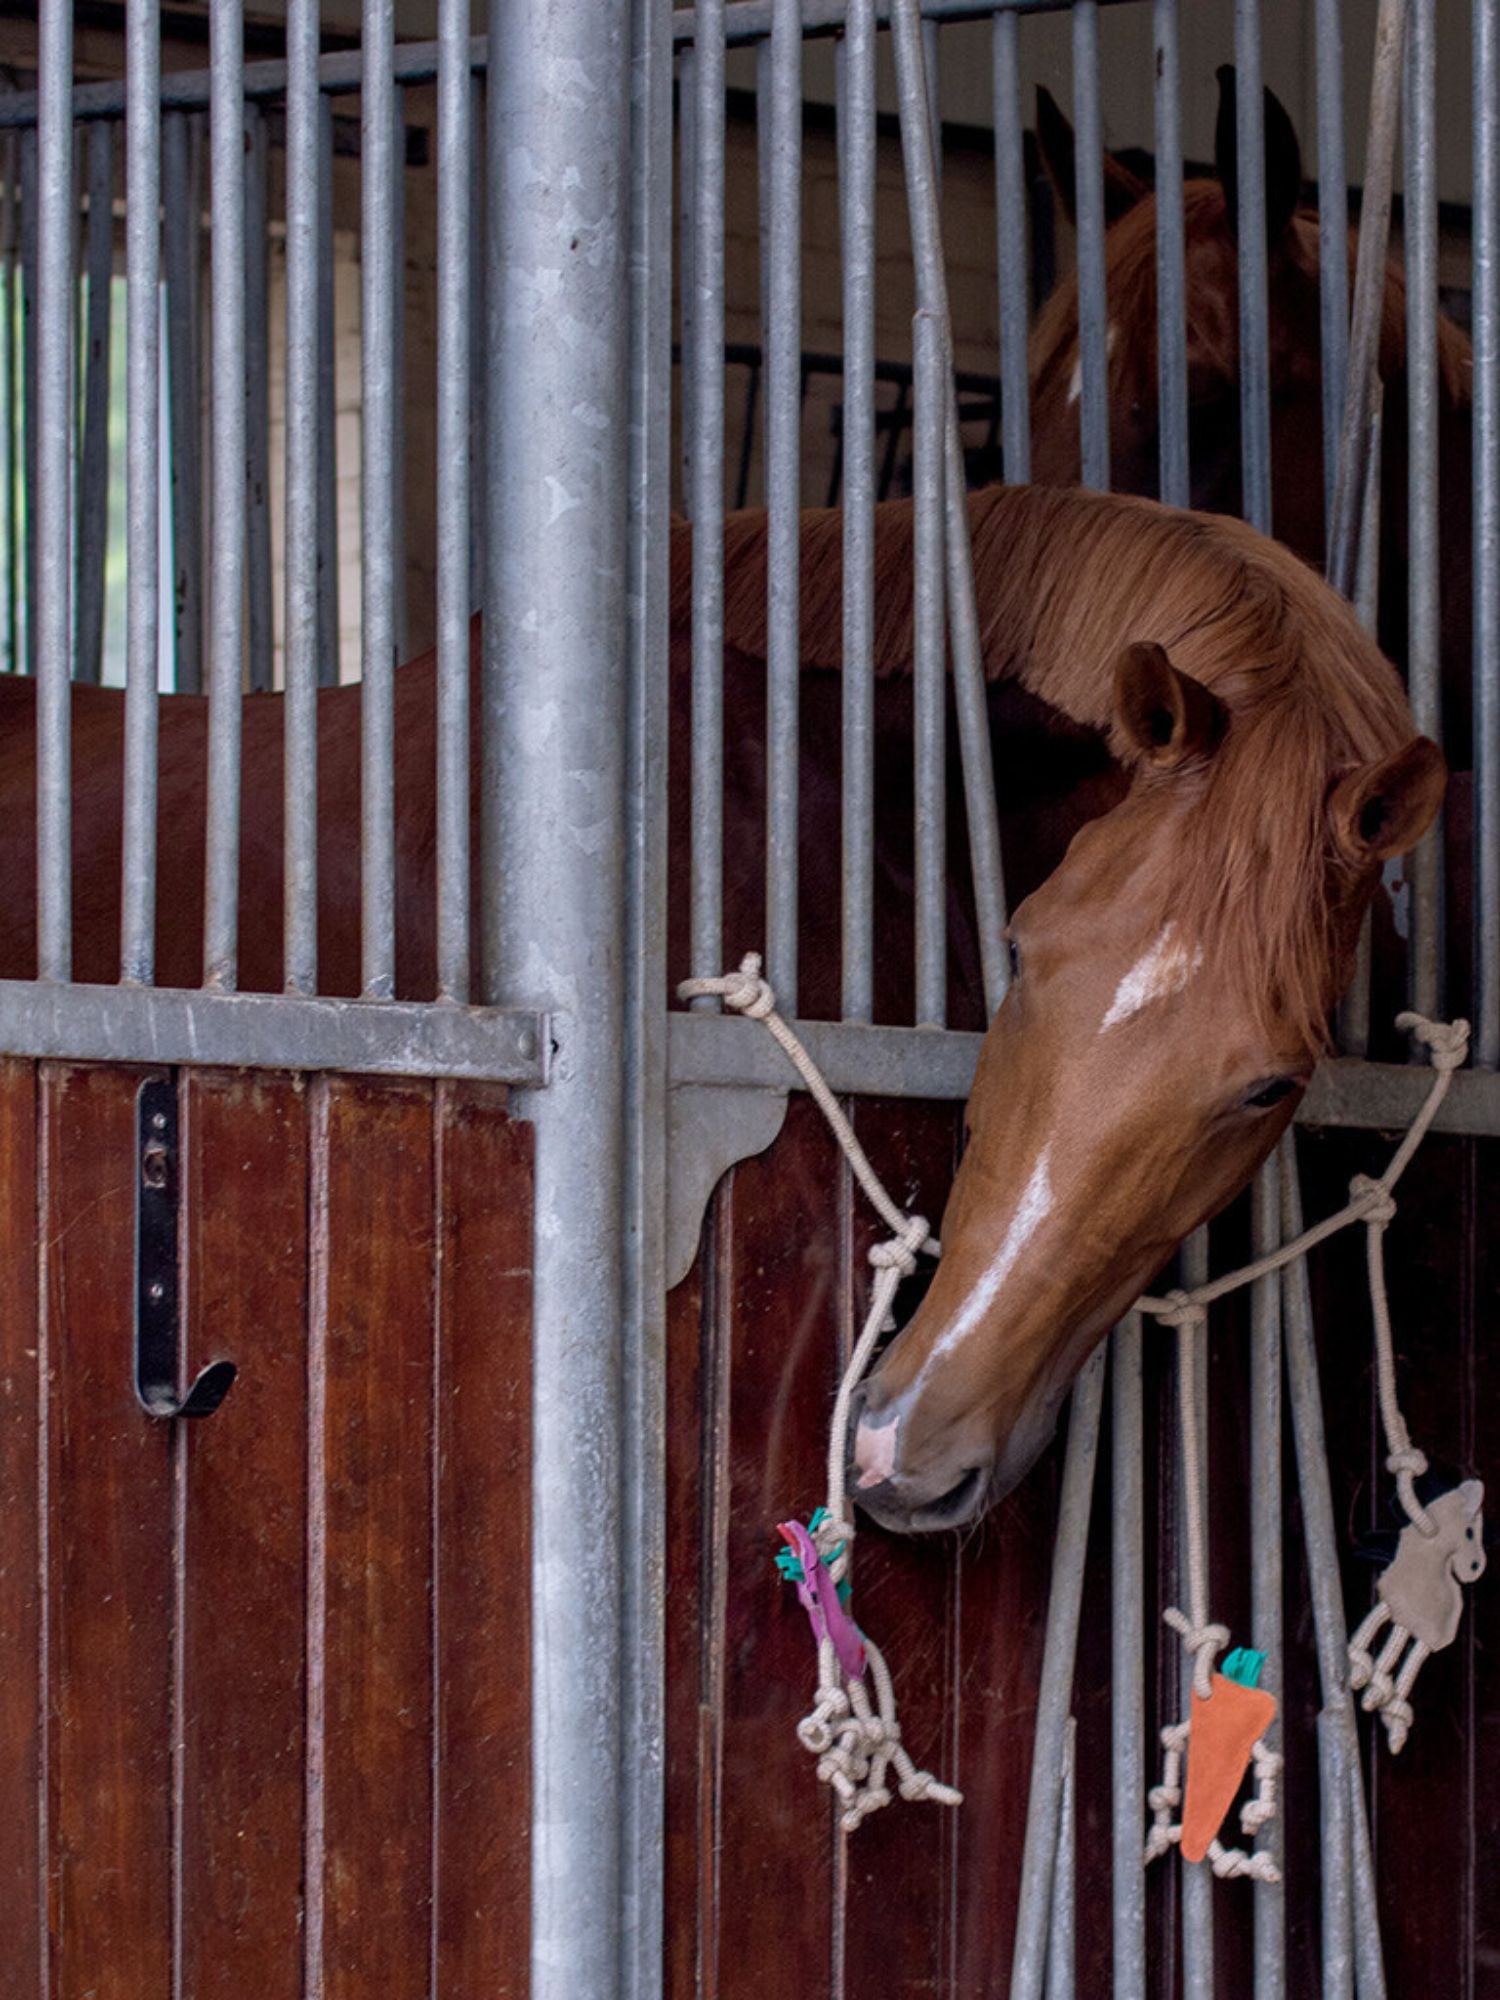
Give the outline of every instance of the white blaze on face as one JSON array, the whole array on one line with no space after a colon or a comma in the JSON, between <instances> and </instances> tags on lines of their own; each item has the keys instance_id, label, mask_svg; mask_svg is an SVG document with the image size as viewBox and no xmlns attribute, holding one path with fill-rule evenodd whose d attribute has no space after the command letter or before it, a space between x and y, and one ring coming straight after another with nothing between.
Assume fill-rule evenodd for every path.
<instances>
[{"instance_id":1,"label":"white blaze on face","mask_svg":"<svg viewBox=\"0 0 1500 2000\"><path fill-rule=\"evenodd\" d=\"M1080 399L1082 390L1083 365L1081 351L1070 374L1067 400L1069 406L1076 404ZM1117 339L1117 325L1110 321L1106 331L1106 358L1112 356Z\"/></svg>"},{"instance_id":2,"label":"white blaze on face","mask_svg":"<svg viewBox=\"0 0 1500 2000\"><path fill-rule=\"evenodd\" d=\"M1187 944L1174 936L1175 925L1169 921L1163 928L1153 944L1122 978L1100 1026L1100 1034L1129 1019L1149 1004L1181 991L1201 966L1203 957L1201 946L1190 949Z\"/></svg>"},{"instance_id":3,"label":"white blaze on face","mask_svg":"<svg viewBox=\"0 0 1500 2000\"><path fill-rule=\"evenodd\" d=\"M1049 1171L1050 1143L1039 1157L993 1259L960 1310L935 1343L914 1386L915 1391L940 1359L982 1323L1022 1252L1053 1207L1054 1197Z\"/></svg>"}]
</instances>

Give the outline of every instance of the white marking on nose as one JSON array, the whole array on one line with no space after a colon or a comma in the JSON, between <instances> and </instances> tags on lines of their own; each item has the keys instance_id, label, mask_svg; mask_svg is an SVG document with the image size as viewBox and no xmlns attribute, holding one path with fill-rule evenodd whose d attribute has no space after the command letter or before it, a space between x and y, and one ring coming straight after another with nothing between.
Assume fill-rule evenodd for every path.
<instances>
[{"instance_id":1,"label":"white marking on nose","mask_svg":"<svg viewBox=\"0 0 1500 2000\"><path fill-rule=\"evenodd\" d=\"M856 1461L860 1468L860 1475L856 1483L858 1489L866 1489L882 1483L891 1476L896 1462L900 1416L897 1412L878 1424L862 1418L857 1429L854 1449Z\"/></svg>"},{"instance_id":2,"label":"white marking on nose","mask_svg":"<svg viewBox=\"0 0 1500 2000\"><path fill-rule=\"evenodd\" d=\"M1193 949L1173 937L1175 926L1169 921L1150 948L1122 978L1098 1031L1102 1033L1132 1017L1147 1005L1181 991L1201 966L1203 958L1201 945Z\"/></svg>"},{"instance_id":3,"label":"white marking on nose","mask_svg":"<svg viewBox=\"0 0 1500 2000\"><path fill-rule=\"evenodd\" d=\"M1067 401L1069 406L1078 402L1082 391L1082 375L1083 363L1081 352L1070 373ZM1116 342L1118 330L1116 323L1109 322L1106 332L1106 358L1112 356Z\"/></svg>"},{"instance_id":4,"label":"white marking on nose","mask_svg":"<svg viewBox=\"0 0 1500 2000\"><path fill-rule=\"evenodd\" d=\"M982 1322L1021 1253L1053 1207L1054 1196L1049 1174L1050 1144L1043 1148L995 1255L961 1309L936 1342L919 1374L917 1388L942 1356L953 1349Z\"/></svg>"}]
</instances>

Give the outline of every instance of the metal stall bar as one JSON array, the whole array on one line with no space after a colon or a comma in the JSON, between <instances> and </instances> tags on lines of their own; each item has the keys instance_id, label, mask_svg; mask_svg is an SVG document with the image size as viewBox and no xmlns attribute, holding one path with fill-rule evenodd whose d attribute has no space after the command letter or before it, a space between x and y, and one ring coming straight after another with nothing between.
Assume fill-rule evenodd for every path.
<instances>
[{"instance_id":1,"label":"metal stall bar","mask_svg":"<svg viewBox=\"0 0 1500 2000\"><path fill-rule=\"evenodd\" d=\"M946 446L945 463L945 537L950 645L986 1006L992 1012L1003 998L1009 982L1008 956L1004 948L1005 900L982 654L976 613L965 472L953 373L951 328L917 0L893 0L892 19L903 154L919 310L929 311L938 326L945 355Z\"/></svg>"},{"instance_id":2,"label":"metal stall bar","mask_svg":"<svg viewBox=\"0 0 1500 2000\"><path fill-rule=\"evenodd\" d=\"M1158 323L1158 397L1160 416L1159 466L1160 498L1168 505L1187 507L1191 502L1186 334L1185 235L1181 122L1181 91L1178 0L1154 0L1155 114Z\"/></svg>"},{"instance_id":3,"label":"metal stall bar","mask_svg":"<svg viewBox=\"0 0 1500 2000\"><path fill-rule=\"evenodd\" d=\"M1345 154L1342 28L1342 0L1315 0L1316 102L1319 226L1321 377L1325 528L1331 534L1347 378L1349 292L1347 189Z\"/></svg>"},{"instance_id":4,"label":"metal stall bar","mask_svg":"<svg viewBox=\"0 0 1500 2000\"><path fill-rule=\"evenodd\" d=\"M246 524L245 263L245 192L242 78L243 30L239 0L212 0L211 37L214 98L211 114L212 261L211 268L212 345L211 349L212 499L209 679L209 738L205 873L204 984L231 991L237 985L238 879L241 791L241 742Z\"/></svg>"},{"instance_id":5,"label":"metal stall bar","mask_svg":"<svg viewBox=\"0 0 1500 2000\"><path fill-rule=\"evenodd\" d=\"M437 915L439 993L460 1002L469 998L470 746L469 677L470 533L471 247L473 243L471 89L467 57L470 0L441 0L437 154L438 183L437 470L437 674L438 678ZM378 912L394 942L394 847L383 855L385 902ZM392 722L393 634L383 669L387 730ZM379 744L366 737L369 754L384 757L384 782L392 778L389 735ZM368 538L375 528L367 514L365 562L368 576ZM370 602L366 594L365 637L370 638ZM393 810L382 832L393 838ZM393 792L387 791L386 809L393 808ZM365 701L370 701L367 663Z\"/></svg>"},{"instance_id":6,"label":"metal stall bar","mask_svg":"<svg viewBox=\"0 0 1500 2000\"><path fill-rule=\"evenodd\" d=\"M1010 1994L1010 2000L1043 2000L1063 1781L1063 1764L1071 1702L1089 1520L1102 1412L1105 1348L1095 1350L1079 1376L1072 1395L1035 1728Z\"/></svg>"},{"instance_id":7,"label":"metal stall bar","mask_svg":"<svg viewBox=\"0 0 1500 2000\"><path fill-rule=\"evenodd\" d=\"M331 99L319 92L316 105L318 234L316 270L317 442L317 504L318 685L335 686L340 677L339 575L338 571L336 365L333 239L333 116Z\"/></svg>"},{"instance_id":8,"label":"metal stall bar","mask_svg":"<svg viewBox=\"0 0 1500 2000\"><path fill-rule=\"evenodd\" d=\"M768 706L767 781L767 964L782 1005L790 1014L796 1011L798 920L798 728L800 685L799 577L800 561L801 280L801 41L799 0L775 0L770 51L770 127L768 268L766 272L766 436L768 521L767 682Z\"/></svg>"},{"instance_id":9,"label":"metal stall bar","mask_svg":"<svg viewBox=\"0 0 1500 2000\"><path fill-rule=\"evenodd\" d=\"M1284 1268L1281 1281L1285 1356L1323 1706L1319 1721L1323 1853L1321 1873L1325 2000L1348 1992L1347 1966L1354 1961L1360 2000L1384 2000L1385 1993L1373 1875L1352 1696L1347 1685L1347 1627L1345 1619L1306 1261L1301 1257ZM1304 1224L1294 1133L1288 1131L1279 1146L1281 1229L1284 1242L1302 1235Z\"/></svg>"},{"instance_id":10,"label":"metal stall bar","mask_svg":"<svg viewBox=\"0 0 1500 2000\"><path fill-rule=\"evenodd\" d=\"M109 480L109 396L113 254L113 123L99 120L88 128L86 142L87 217L85 259L87 289L83 434L79 468L76 587L75 678L95 684L101 679Z\"/></svg>"},{"instance_id":11,"label":"metal stall bar","mask_svg":"<svg viewBox=\"0 0 1500 2000\"><path fill-rule=\"evenodd\" d=\"M394 159L390 212L392 289L391 378L394 386L391 425L390 534L392 554L391 617L393 655L397 663L409 658L407 602L407 547L405 509L406 438L405 351L406 200L404 88L397 86L391 92ZM475 197L476 262L482 270L482 185ZM482 439L482 395L471 398L475 439ZM482 553L476 553L471 576L482 576ZM474 331L474 351L478 351L483 321ZM477 162L471 163L475 180L483 183ZM477 443L473 463L481 463ZM482 300L475 310L482 315Z\"/></svg>"},{"instance_id":12,"label":"metal stall bar","mask_svg":"<svg viewBox=\"0 0 1500 2000\"><path fill-rule=\"evenodd\" d=\"M38 133L35 124L21 134L19 175L21 332L21 381L24 422L22 446L21 487L25 513L25 576L26 628L25 671L36 673L38 606L36 493L39 418L38 405L37 275Z\"/></svg>"},{"instance_id":13,"label":"metal stall bar","mask_svg":"<svg viewBox=\"0 0 1500 2000\"><path fill-rule=\"evenodd\" d=\"M1473 426L1474 533L1473 590L1475 790L1476 1028L1473 1060L1487 1068L1500 1067L1500 757L1495 750L1500 737L1500 21L1488 0L1475 0L1473 15L1474 228L1473 247L1474 393Z\"/></svg>"},{"instance_id":14,"label":"metal stall bar","mask_svg":"<svg viewBox=\"0 0 1500 2000\"><path fill-rule=\"evenodd\" d=\"M395 270L392 216L396 164L392 68L394 0L363 0L364 87L361 98L361 396L362 400L361 669L361 979L364 998L389 999L395 991L394 548ZM467 544L467 416L461 407L457 451L452 423L454 389L444 366L460 370L459 391L465 386L464 325L456 344L449 328L454 265L462 261L467 237L467 200L462 201L462 231L456 247L452 241L448 120L454 116L451 62L443 63L439 80L437 460L439 639L447 637L451 582L445 496L456 485L463 502L462 537ZM440 725L437 811L440 827L447 829L448 740ZM467 111L467 65L459 72L460 122ZM332 416L333 383L322 382L324 422ZM320 317L320 339L332 344L332 313ZM323 244L322 269L332 273L331 235ZM459 627L467 626L467 583L463 581ZM450 28L444 11L442 42L447 55ZM444 876L439 864L439 906L443 909ZM339 638L335 627L330 640L336 661ZM467 787L461 806L467 826ZM468 25L464 6L458 32Z\"/></svg>"},{"instance_id":15,"label":"metal stall bar","mask_svg":"<svg viewBox=\"0 0 1500 2000\"><path fill-rule=\"evenodd\" d=\"M1347 386L1326 569L1329 582L1345 596L1353 596L1359 532L1358 517L1366 480L1372 398L1378 373L1379 342L1391 213L1394 152L1400 122L1402 57L1407 0L1380 0L1371 90L1365 174L1351 320Z\"/></svg>"},{"instance_id":16,"label":"metal stall bar","mask_svg":"<svg viewBox=\"0 0 1500 2000\"><path fill-rule=\"evenodd\" d=\"M145 986L153 980L157 857L157 691L159 664L160 243L161 121L159 106L159 0L140 0L127 14L126 213L127 301L127 636L120 968L122 981Z\"/></svg>"},{"instance_id":17,"label":"metal stall bar","mask_svg":"<svg viewBox=\"0 0 1500 2000\"><path fill-rule=\"evenodd\" d=\"M199 389L199 277L201 196L191 127L195 113L172 113L163 120L161 177L164 214L168 219L164 237L168 358L167 377L171 467L171 526L174 579L174 687L180 691L197 692L201 687L203 647L202 567L202 503Z\"/></svg>"},{"instance_id":18,"label":"metal stall bar","mask_svg":"<svg viewBox=\"0 0 1500 2000\"><path fill-rule=\"evenodd\" d=\"M70 723L71 719L71 482L74 313L71 224L73 122L71 117L72 15L70 0L43 0L39 18L38 69L36 323L49 334L37 343L36 448L36 524L36 596L32 606L37 682L37 850L38 974L44 980L66 980L70 977L72 936Z\"/></svg>"},{"instance_id":19,"label":"metal stall bar","mask_svg":"<svg viewBox=\"0 0 1500 2000\"><path fill-rule=\"evenodd\" d=\"M274 636L272 533L270 506L268 153L266 120L258 106L247 103L245 137L245 244L247 576L248 683L253 692L272 688Z\"/></svg>"},{"instance_id":20,"label":"metal stall bar","mask_svg":"<svg viewBox=\"0 0 1500 2000\"><path fill-rule=\"evenodd\" d=\"M692 339L690 384L691 472L688 486L693 522L692 601L692 730L691 973L695 976L715 977L722 970L723 848L724 218L725 168L724 0L696 0L693 63L695 81L690 203ZM694 1002L702 1010L717 1009L716 1000Z\"/></svg>"},{"instance_id":21,"label":"metal stall bar","mask_svg":"<svg viewBox=\"0 0 1500 2000\"><path fill-rule=\"evenodd\" d=\"M1433 0L1413 0L1409 11L1405 101L1403 245L1406 269L1408 441L1408 689L1417 729L1437 741L1442 740L1439 530L1436 127L1435 122L1436 40ZM1411 890L1411 998L1414 1009L1433 1019L1443 1011L1443 840L1441 818L1406 861Z\"/></svg>"},{"instance_id":22,"label":"metal stall bar","mask_svg":"<svg viewBox=\"0 0 1500 2000\"><path fill-rule=\"evenodd\" d=\"M286 439L283 649L284 665L284 984L290 993L313 993L317 982L317 693L319 674L319 471L318 264L320 252L320 112L317 86L318 0L289 0L287 21L286 180Z\"/></svg>"},{"instance_id":23,"label":"metal stall bar","mask_svg":"<svg viewBox=\"0 0 1500 2000\"><path fill-rule=\"evenodd\" d=\"M843 460L842 864L842 1014L847 1021L869 1022L873 1015L874 796L874 684L875 316L876 140L874 0L851 0L846 33L836 48L843 295L844 359L841 444Z\"/></svg>"},{"instance_id":24,"label":"metal stall bar","mask_svg":"<svg viewBox=\"0 0 1500 2000\"><path fill-rule=\"evenodd\" d=\"M1110 479L1107 307L1104 244L1103 152L1099 74L1098 0L1077 0L1072 13L1076 179L1078 312L1081 391L1079 408L1082 485L1107 491Z\"/></svg>"},{"instance_id":25,"label":"metal stall bar","mask_svg":"<svg viewBox=\"0 0 1500 2000\"><path fill-rule=\"evenodd\" d=\"M1029 375L1028 366L1028 300L1025 183L1017 15L1013 10L996 12L993 25L993 84L1003 472L1008 483L1024 483L1030 480Z\"/></svg>"},{"instance_id":26,"label":"metal stall bar","mask_svg":"<svg viewBox=\"0 0 1500 2000\"><path fill-rule=\"evenodd\" d=\"M4 546L0 553L0 603L3 607L3 624L0 628L0 672L20 671L20 599L16 420L21 406L16 370L15 328L17 287L15 262L18 191L19 142L15 133L7 133L0 149L0 172L3 176L3 189L0 193L0 397L4 401L0 420L0 518L4 524Z\"/></svg>"},{"instance_id":27,"label":"metal stall bar","mask_svg":"<svg viewBox=\"0 0 1500 2000\"><path fill-rule=\"evenodd\" d=\"M1235 0L1237 252L1239 295L1239 372L1243 518L1266 535L1271 533L1270 405L1265 162L1265 114L1262 75L1259 0Z\"/></svg>"},{"instance_id":28,"label":"metal stall bar","mask_svg":"<svg viewBox=\"0 0 1500 2000\"><path fill-rule=\"evenodd\" d=\"M1355 610L1367 632L1375 636L1378 613L1381 449L1383 386L1377 378L1372 395L1368 444L1365 460L1365 484L1361 503L1353 596ZM1368 907L1361 921L1351 982L1339 1005L1336 1022L1338 1049L1347 1056L1362 1058L1368 1054L1371 1030L1372 998L1371 992L1373 913Z\"/></svg>"},{"instance_id":29,"label":"metal stall bar","mask_svg":"<svg viewBox=\"0 0 1500 2000\"><path fill-rule=\"evenodd\" d=\"M484 351L484 310L485 177L483 171L486 86L484 76L469 72L470 103L468 112L470 205L469 300L469 462L470 540L469 569L471 612L480 608L484 567L484 509L485 371L479 363ZM398 657L405 659L409 653L405 616L404 558L398 571ZM398 295L398 333L404 321L404 285ZM401 373L398 369L398 419L406 398L400 393ZM669 182L671 169L669 160L666 169Z\"/></svg>"},{"instance_id":30,"label":"metal stall bar","mask_svg":"<svg viewBox=\"0 0 1500 2000\"><path fill-rule=\"evenodd\" d=\"M1141 1315L1131 1312L1121 1323L1111 1340L1111 1680L1113 1879L1113 2000L1146 2000L1147 1976L1145 1923L1146 1879L1142 1858L1143 1832L1147 1819L1144 1597L1144 1497Z\"/></svg>"},{"instance_id":31,"label":"metal stall bar","mask_svg":"<svg viewBox=\"0 0 1500 2000\"><path fill-rule=\"evenodd\" d=\"M1064 1735L1053 1887L1047 1953L1046 2000L1075 2000L1077 1899L1076 1892L1076 1719L1068 1716Z\"/></svg>"},{"instance_id":32,"label":"metal stall bar","mask_svg":"<svg viewBox=\"0 0 1500 2000\"><path fill-rule=\"evenodd\" d=\"M1213 1874L1208 1865L1179 1865L1183 2000L1214 2000ZM1206 1321L1193 1334L1201 1344L1200 1365L1194 1370L1196 1401L1191 1420L1195 1428L1203 1493L1211 1491L1211 1472L1208 1445L1207 1406L1209 1367L1209 1327ZM1182 1282L1189 1290L1206 1282L1209 1274L1209 1235L1206 1225L1194 1231L1182 1249ZM1179 1480L1176 1530L1179 1561L1179 1603L1188 1591L1189 1532L1185 1510L1185 1481ZM1190 1715L1194 1662L1184 1652L1179 1665L1180 1715ZM1205 1519L1204 1564L1209 1565L1208 1523Z\"/></svg>"},{"instance_id":33,"label":"metal stall bar","mask_svg":"<svg viewBox=\"0 0 1500 2000\"><path fill-rule=\"evenodd\" d=\"M489 110L504 178L492 186L493 314L485 733L497 741L494 789L486 786L486 980L493 998L527 992L550 1012L558 1055L550 1088L521 1100L535 1128L532 1489L532 2000L611 2000L620 1991L622 1302L625 943L625 774L629 608L626 583L628 426L595 420L626 398L630 292L628 256L631 0L598 0L590 8L537 8L515 0L496 21L507 51L493 78ZM581 230L594 248L586 259L569 251ZM574 504L558 512L559 486Z\"/></svg>"},{"instance_id":34,"label":"metal stall bar","mask_svg":"<svg viewBox=\"0 0 1500 2000\"><path fill-rule=\"evenodd\" d=\"M1252 1644L1267 1655L1259 1684L1278 1699L1278 1718L1284 1713L1282 1536L1281 1279L1274 1271L1254 1282L1251 1293L1249 1451L1250 1455L1251 1613ZM1285 1887L1282 1881L1256 1883L1253 1897L1254 2000L1284 2000L1287 1984ZM1256 1175L1251 1198L1252 1257L1259 1258L1277 1249L1281 1243L1280 1188L1276 1156ZM1278 1813L1259 1836L1257 1847L1270 1853L1279 1873L1284 1872L1284 1818ZM1282 1730L1279 1718L1267 1732L1275 1749Z\"/></svg>"},{"instance_id":35,"label":"metal stall bar","mask_svg":"<svg viewBox=\"0 0 1500 2000\"><path fill-rule=\"evenodd\" d=\"M951 372L943 330L929 311L919 309L913 320L914 400L913 430L914 570L913 685L916 1026L943 1027L946 1020L946 665L944 583L944 508L946 408Z\"/></svg>"},{"instance_id":36,"label":"metal stall bar","mask_svg":"<svg viewBox=\"0 0 1500 2000\"><path fill-rule=\"evenodd\" d=\"M666 1017L661 1003L666 977L669 524L672 274L672 56L669 18L658 0L632 0L630 368L627 577L628 618L626 931L623 1543L622 1782L622 2000L660 2000L664 1978L664 1837L665 1561L662 1535L666 1471Z\"/></svg>"}]
</instances>

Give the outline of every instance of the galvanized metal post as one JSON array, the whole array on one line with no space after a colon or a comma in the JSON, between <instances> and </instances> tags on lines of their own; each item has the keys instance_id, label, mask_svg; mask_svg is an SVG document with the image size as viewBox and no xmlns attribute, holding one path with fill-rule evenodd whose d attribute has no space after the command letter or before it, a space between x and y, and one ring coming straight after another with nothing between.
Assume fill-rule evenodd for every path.
<instances>
[{"instance_id":1,"label":"galvanized metal post","mask_svg":"<svg viewBox=\"0 0 1500 2000\"><path fill-rule=\"evenodd\" d=\"M483 802L485 979L491 1001L527 996L552 1016L551 1087L518 1100L535 1125L532 1540L533 1796L531 1990L534 2000L610 2000L621 1991L622 1265L624 1257L625 769L629 611L627 583L628 408L631 0L555 9L509 0L491 14L491 33L507 55L491 76L492 155L490 452L484 690L488 759Z\"/></svg>"},{"instance_id":2,"label":"galvanized metal post","mask_svg":"<svg viewBox=\"0 0 1500 2000\"><path fill-rule=\"evenodd\" d=\"M1003 466L1006 481L1022 484L1030 479L1029 377L1027 364L1028 310L1023 135L1017 17L1013 11L997 12L993 26L993 78Z\"/></svg>"}]
</instances>

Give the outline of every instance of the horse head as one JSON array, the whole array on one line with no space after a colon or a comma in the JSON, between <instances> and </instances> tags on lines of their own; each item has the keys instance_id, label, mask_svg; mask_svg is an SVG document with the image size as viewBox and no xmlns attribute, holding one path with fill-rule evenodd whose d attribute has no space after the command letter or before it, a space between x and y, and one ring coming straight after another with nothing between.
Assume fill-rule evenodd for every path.
<instances>
[{"instance_id":1,"label":"horse head","mask_svg":"<svg viewBox=\"0 0 1500 2000\"><path fill-rule=\"evenodd\" d=\"M1087 1354L1187 1234L1242 1189L1290 1121L1324 1041L1327 1013L1348 975L1357 929L1382 863L1420 839L1442 798L1443 757L1394 707L1377 755L1349 768L1308 689L1285 677L1243 699L1227 680L1216 690L1176 666L1159 644L1126 647L1115 670L1112 746L1132 780L1123 802L1077 834L1061 866L1017 909L1009 931L1015 978L988 1030L968 1109L968 1142L942 1226L943 1254L927 1295L866 1384L854 1444L854 1496L879 1521L901 1530L956 1526L1018 1482L1051 1436L1063 1397Z\"/></svg>"}]
</instances>

